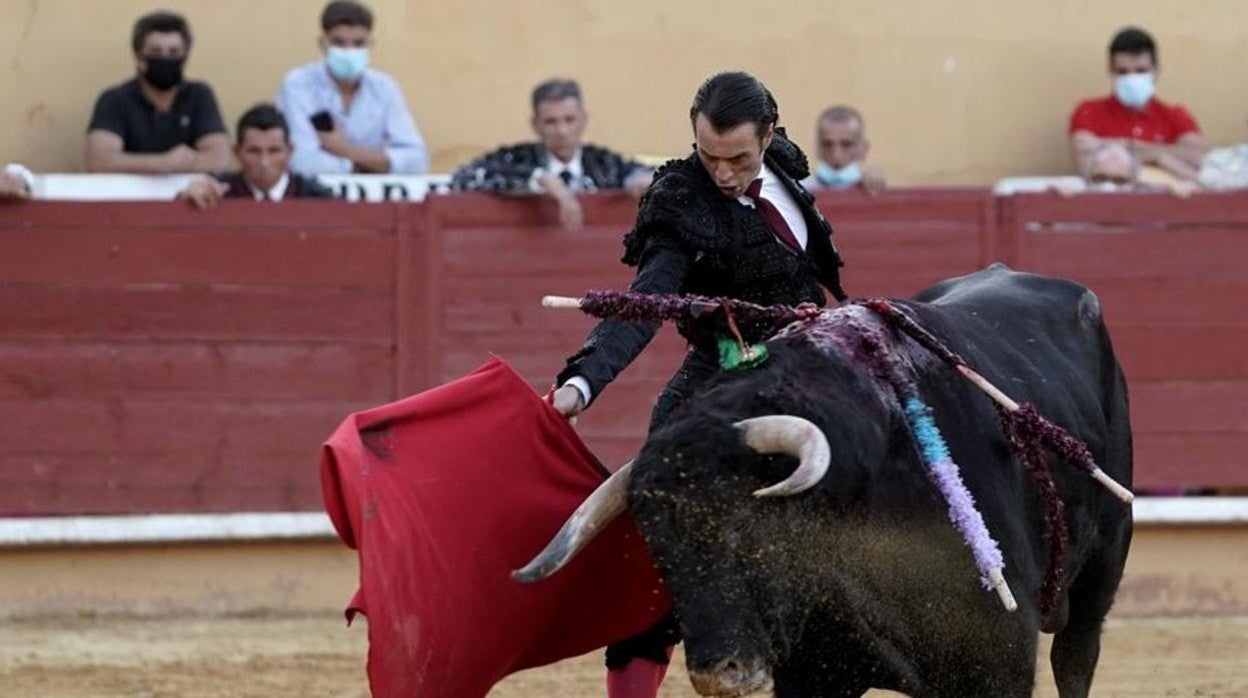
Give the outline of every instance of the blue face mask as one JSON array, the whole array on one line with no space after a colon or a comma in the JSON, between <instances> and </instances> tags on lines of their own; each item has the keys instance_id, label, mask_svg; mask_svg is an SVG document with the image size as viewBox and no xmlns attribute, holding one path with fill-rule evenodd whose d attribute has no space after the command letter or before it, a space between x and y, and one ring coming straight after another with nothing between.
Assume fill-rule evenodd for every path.
<instances>
[{"instance_id":1,"label":"blue face mask","mask_svg":"<svg viewBox=\"0 0 1248 698\"><path fill-rule=\"evenodd\" d=\"M1125 106L1134 109L1142 109L1155 94L1155 73L1149 72L1147 73L1134 73L1116 76L1113 82L1114 93L1117 100Z\"/></svg>"},{"instance_id":2,"label":"blue face mask","mask_svg":"<svg viewBox=\"0 0 1248 698\"><path fill-rule=\"evenodd\" d=\"M862 180L862 171L858 162L854 162L842 168L835 168L821 161L816 169L816 178L824 186L835 189L845 189L859 184Z\"/></svg>"},{"instance_id":3,"label":"blue face mask","mask_svg":"<svg viewBox=\"0 0 1248 698\"><path fill-rule=\"evenodd\" d=\"M345 48L329 46L326 53L326 62L329 71L334 78L344 82L353 82L361 76L369 64L369 50L365 48Z\"/></svg>"}]
</instances>

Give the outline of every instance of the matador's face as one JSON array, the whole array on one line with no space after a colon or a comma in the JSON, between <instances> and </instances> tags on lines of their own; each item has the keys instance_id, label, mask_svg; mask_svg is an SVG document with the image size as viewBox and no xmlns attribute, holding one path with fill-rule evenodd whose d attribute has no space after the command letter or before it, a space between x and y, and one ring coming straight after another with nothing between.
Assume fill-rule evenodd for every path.
<instances>
[{"instance_id":1,"label":"matador's face","mask_svg":"<svg viewBox=\"0 0 1248 698\"><path fill-rule=\"evenodd\" d=\"M743 195L752 181L760 176L764 154L774 135L774 127L770 126L760 138L755 123L750 120L718 133L704 114L698 114L695 123L695 148L701 163L724 196L735 199Z\"/></svg>"}]
</instances>

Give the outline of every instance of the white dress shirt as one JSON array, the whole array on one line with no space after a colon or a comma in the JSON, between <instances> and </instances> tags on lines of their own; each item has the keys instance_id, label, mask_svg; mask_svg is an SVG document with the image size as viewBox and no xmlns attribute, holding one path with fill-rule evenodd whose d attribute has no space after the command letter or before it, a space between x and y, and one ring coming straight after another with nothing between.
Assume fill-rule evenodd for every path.
<instances>
[{"instance_id":1,"label":"white dress shirt","mask_svg":"<svg viewBox=\"0 0 1248 698\"><path fill-rule=\"evenodd\" d=\"M585 176L582 161L582 150L578 147L570 160L566 163L560 160L551 153L547 152L545 165L541 168L534 171L530 184L534 191L541 192L543 188L538 180L544 173L557 178L562 178L562 173L567 172L569 176L566 184L570 190L580 192L587 192L596 191L596 187L591 179Z\"/></svg>"},{"instance_id":2,"label":"white dress shirt","mask_svg":"<svg viewBox=\"0 0 1248 698\"><path fill-rule=\"evenodd\" d=\"M781 214L796 239L804 251L807 246L809 236L806 221L798 204L778 176L765 165L763 165L760 174L762 181L760 197L772 203ZM741 204L751 208L755 207L755 202L743 194L738 200Z\"/></svg>"},{"instance_id":3,"label":"white dress shirt","mask_svg":"<svg viewBox=\"0 0 1248 698\"><path fill-rule=\"evenodd\" d=\"M267 192L255 186L250 181L246 181L247 185L256 201L261 201L266 200L266 192L267 194L267 200L277 202L282 201L289 185L289 173L284 173L280 179Z\"/></svg>"},{"instance_id":4,"label":"white dress shirt","mask_svg":"<svg viewBox=\"0 0 1248 698\"><path fill-rule=\"evenodd\" d=\"M426 145L409 111L398 83L387 74L370 68L364 71L348 110L344 104L339 90L323 60L292 69L283 79L276 105L288 121L294 152L290 161L290 171L307 175L352 173L353 161L324 151L310 119L312 115L327 110L349 141L361 147L384 150L389 160L391 173L424 174L428 167Z\"/></svg>"}]
</instances>

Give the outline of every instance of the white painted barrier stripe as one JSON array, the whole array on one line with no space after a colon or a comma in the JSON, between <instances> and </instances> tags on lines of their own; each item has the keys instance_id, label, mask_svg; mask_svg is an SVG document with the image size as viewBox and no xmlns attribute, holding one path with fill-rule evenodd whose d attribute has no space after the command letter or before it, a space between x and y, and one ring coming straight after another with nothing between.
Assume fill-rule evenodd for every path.
<instances>
[{"instance_id":1,"label":"white painted barrier stripe","mask_svg":"<svg viewBox=\"0 0 1248 698\"><path fill-rule=\"evenodd\" d=\"M0 518L0 546L15 547L57 545L276 540L287 539L316 539L335 538L336 534L327 515L319 512L303 513L251 513L96 516Z\"/></svg>"},{"instance_id":2,"label":"white painted barrier stripe","mask_svg":"<svg viewBox=\"0 0 1248 698\"><path fill-rule=\"evenodd\" d=\"M1137 524L1190 525L1248 524L1248 497L1137 497L1133 506L1134 519Z\"/></svg>"},{"instance_id":3,"label":"white painted barrier stripe","mask_svg":"<svg viewBox=\"0 0 1248 698\"><path fill-rule=\"evenodd\" d=\"M0 547L16 547L103 544L332 539L337 536L325 513L250 513L0 518ZM1137 497L1133 507L1136 525L1248 525L1248 497Z\"/></svg>"}]
</instances>

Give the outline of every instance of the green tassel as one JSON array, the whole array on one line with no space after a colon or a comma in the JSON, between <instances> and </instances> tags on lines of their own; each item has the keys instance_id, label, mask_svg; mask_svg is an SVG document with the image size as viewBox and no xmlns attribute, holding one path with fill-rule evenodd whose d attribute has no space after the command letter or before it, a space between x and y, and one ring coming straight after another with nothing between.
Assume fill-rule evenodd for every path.
<instances>
[{"instance_id":1,"label":"green tassel","mask_svg":"<svg viewBox=\"0 0 1248 698\"><path fill-rule=\"evenodd\" d=\"M758 344L747 346L743 351L734 338L721 335L717 337L717 342L720 366L725 370L732 371L745 370L764 363L769 358L769 352L766 344Z\"/></svg>"}]
</instances>

